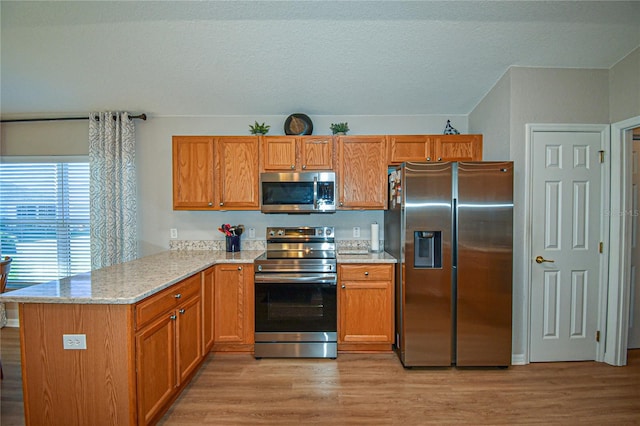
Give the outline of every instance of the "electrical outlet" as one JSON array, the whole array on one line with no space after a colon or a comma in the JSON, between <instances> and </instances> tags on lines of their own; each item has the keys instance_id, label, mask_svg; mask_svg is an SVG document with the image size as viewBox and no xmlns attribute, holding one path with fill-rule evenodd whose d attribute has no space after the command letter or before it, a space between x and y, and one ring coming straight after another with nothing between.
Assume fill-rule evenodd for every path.
<instances>
[{"instance_id":1,"label":"electrical outlet","mask_svg":"<svg viewBox=\"0 0 640 426\"><path fill-rule=\"evenodd\" d=\"M360 236L360 227L353 227L353 237L355 238L359 238Z\"/></svg>"},{"instance_id":2,"label":"electrical outlet","mask_svg":"<svg viewBox=\"0 0 640 426\"><path fill-rule=\"evenodd\" d=\"M86 339L86 334L63 334L63 349L78 350L87 350Z\"/></svg>"},{"instance_id":3,"label":"electrical outlet","mask_svg":"<svg viewBox=\"0 0 640 426\"><path fill-rule=\"evenodd\" d=\"M173 239L177 239L178 237L178 232L176 228L171 228L170 231L170 238Z\"/></svg>"},{"instance_id":4,"label":"electrical outlet","mask_svg":"<svg viewBox=\"0 0 640 426\"><path fill-rule=\"evenodd\" d=\"M255 239L256 236L255 231L256 231L255 228L249 228L249 238L251 239Z\"/></svg>"}]
</instances>

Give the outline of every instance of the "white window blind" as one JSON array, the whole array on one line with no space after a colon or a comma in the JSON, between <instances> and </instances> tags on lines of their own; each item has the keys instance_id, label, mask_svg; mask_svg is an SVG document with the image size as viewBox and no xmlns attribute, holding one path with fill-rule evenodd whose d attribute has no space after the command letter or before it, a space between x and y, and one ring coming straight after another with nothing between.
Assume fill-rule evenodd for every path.
<instances>
[{"instance_id":1,"label":"white window blind","mask_svg":"<svg viewBox=\"0 0 640 426\"><path fill-rule=\"evenodd\" d=\"M9 287L19 287L48 281L84 272L90 270L90 253L89 174L89 163L0 163L0 247L2 256L11 256L13 260L8 282Z\"/></svg>"}]
</instances>

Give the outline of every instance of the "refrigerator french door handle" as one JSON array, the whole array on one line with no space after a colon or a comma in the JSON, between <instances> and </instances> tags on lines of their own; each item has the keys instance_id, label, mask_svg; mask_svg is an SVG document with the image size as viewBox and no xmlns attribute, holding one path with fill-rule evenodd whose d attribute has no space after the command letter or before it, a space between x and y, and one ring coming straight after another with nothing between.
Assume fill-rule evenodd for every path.
<instances>
[{"instance_id":1,"label":"refrigerator french door handle","mask_svg":"<svg viewBox=\"0 0 640 426\"><path fill-rule=\"evenodd\" d=\"M458 236L457 232L458 226L458 202L457 198L452 198L452 216L453 214L452 223L452 268L455 270L458 264Z\"/></svg>"}]
</instances>

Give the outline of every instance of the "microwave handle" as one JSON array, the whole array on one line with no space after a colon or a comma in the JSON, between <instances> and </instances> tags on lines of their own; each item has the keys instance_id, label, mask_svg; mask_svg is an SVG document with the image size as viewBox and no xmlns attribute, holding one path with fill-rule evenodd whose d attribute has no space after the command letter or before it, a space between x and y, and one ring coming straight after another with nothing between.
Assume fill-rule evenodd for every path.
<instances>
[{"instance_id":1,"label":"microwave handle","mask_svg":"<svg viewBox=\"0 0 640 426\"><path fill-rule=\"evenodd\" d=\"M317 176L314 176L313 191L313 196L314 210L317 210L318 208L318 180Z\"/></svg>"}]
</instances>

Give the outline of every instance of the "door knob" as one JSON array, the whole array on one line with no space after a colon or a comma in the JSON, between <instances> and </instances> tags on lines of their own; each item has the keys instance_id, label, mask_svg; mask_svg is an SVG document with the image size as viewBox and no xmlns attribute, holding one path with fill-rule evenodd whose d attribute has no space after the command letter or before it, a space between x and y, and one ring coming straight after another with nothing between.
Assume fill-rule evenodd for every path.
<instances>
[{"instance_id":1,"label":"door knob","mask_svg":"<svg viewBox=\"0 0 640 426\"><path fill-rule=\"evenodd\" d=\"M553 262L555 261L553 260L544 259L542 256L537 256L535 259L536 263L540 264L546 262L554 263Z\"/></svg>"}]
</instances>

